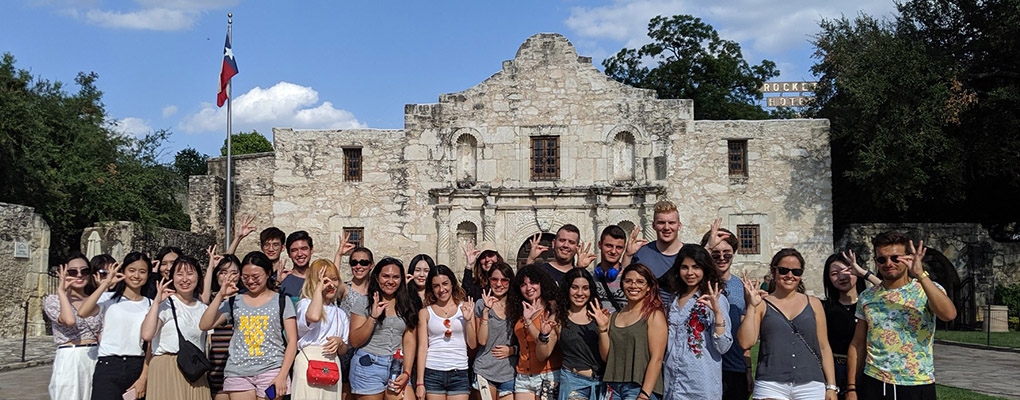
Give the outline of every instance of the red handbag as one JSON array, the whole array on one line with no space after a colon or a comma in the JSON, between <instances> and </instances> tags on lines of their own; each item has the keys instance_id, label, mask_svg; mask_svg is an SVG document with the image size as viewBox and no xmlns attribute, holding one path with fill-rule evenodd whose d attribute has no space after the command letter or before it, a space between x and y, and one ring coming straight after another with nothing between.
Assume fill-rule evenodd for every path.
<instances>
[{"instance_id":1,"label":"red handbag","mask_svg":"<svg viewBox=\"0 0 1020 400\"><path fill-rule=\"evenodd\" d=\"M309 385L322 386L333 386L340 380L340 371L337 363L325 361L309 360L306 374L308 383Z\"/></svg>"},{"instance_id":2,"label":"red handbag","mask_svg":"<svg viewBox=\"0 0 1020 400\"><path fill-rule=\"evenodd\" d=\"M313 360L309 359L306 374L307 381L309 385L320 386L335 386L340 379L340 369L337 362ZM339 322L337 328L337 336L339 336ZM337 321L339 321L339 311L338 309Z\"/></svg>"}]
</instances>

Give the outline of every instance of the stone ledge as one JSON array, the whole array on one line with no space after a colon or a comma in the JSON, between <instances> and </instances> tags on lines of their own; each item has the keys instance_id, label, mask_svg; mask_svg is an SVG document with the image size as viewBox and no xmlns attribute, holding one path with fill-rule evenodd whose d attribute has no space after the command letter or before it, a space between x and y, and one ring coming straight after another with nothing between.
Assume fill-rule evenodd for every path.
<instances>
[{"instance_id":1,"label":"stone ledge","mask_svg":"<svg viewBox=\"0 0 1020 400\"><path fill-rule=\"evenodd\" d=\"M1016 353L1020 354L1020 348L1015 348L995 346L990 346L986 345L945 340L937 339L933 342L939 344L957 346L976 349Z\"/></svg>"},{"instance_id":2,"label":"stone ledge","mask_svg":"<svg viewBox=\"0 0 1020 400\"><path fill-rule=\"evenodd\" d=\"M31 360L23 362L17 362L4 365L0 365L0 373L23 369L28 368L45 365L49 365L53 363L53 359L49 359L47 360Z\"/></svg>"}]
</instances>

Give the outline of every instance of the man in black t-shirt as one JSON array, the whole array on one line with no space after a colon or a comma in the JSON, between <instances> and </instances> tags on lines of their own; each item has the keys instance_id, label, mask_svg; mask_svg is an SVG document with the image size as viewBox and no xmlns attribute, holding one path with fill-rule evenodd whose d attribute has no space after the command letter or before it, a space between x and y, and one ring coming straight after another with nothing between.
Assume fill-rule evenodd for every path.
<instances>
[{"instance_id":1,"label":"man in black t-shirt","mask_svg":"<svg viewBox=\"0 0 1020 400\"><path fill-rule=\"evenodd\" d=\"M554 256L553 261L540 264L541 268L553 278L557 285L561 284L565 274L574 268L574 259L578 252L580 240L580 231L575 225L567 224L559 228L552 244ZM536 234L532 239L531 248L525 265L534 263L540 254L548 248L539 244L541 234ZM583 265L578 265L578 267L585 268L591 262L589 261Z\"/></svg>"}]
</instances>

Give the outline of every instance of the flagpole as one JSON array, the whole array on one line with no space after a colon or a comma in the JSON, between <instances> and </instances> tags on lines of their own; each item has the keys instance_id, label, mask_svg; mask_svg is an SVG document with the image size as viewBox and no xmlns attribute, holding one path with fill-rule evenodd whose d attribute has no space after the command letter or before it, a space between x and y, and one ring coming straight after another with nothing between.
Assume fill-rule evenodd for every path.
<instances>
[{"instance_id":1,"label":"flagpole","mask_svg":"<svg viewBox=\"0 0 1020 400\"><path fill-rule=\"evenodd\" d=\"M232 151L231 103L232 99L231 90L232 84L228 81L227 88L227 135L226 146L227 150L226 173L226 187L225 204L226 208L225 217L225 241L224 252L231 247L232 219ZM232 35L231 31L232 19L232 13L228 13L228 17L227 36L232 48Z\"/></svg>"}]
</instances>

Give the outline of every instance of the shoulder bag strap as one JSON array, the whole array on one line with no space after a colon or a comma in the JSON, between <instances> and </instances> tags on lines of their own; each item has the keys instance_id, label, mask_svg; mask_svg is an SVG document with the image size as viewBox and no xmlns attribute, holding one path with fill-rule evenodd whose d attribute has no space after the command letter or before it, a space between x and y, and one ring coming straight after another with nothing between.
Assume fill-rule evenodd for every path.
<instances>
[{"instance_id":1,"label":"shoulder bag strap","mask_svg":"<svg viewBox=\"0 0 1020 400\"><path fill-rule=\"evenodd\" d=\"M768 300L763 298L763 301L771 308L776 312L777 312L782 319L787 322L795 334L801 341L807 349L814 357L819 364L820 368L822 366L821 360L819 356L812 348L800 332L798 328L794 325L792 321L785 316L773 303ZM809 298L807 307L811 307ZM812 307L812 312L814 312Z\"/></svg>"},{"instance_id":2,"label":"shoulder bag strap","mask_svg":"<svg viewBox=\"0 0 1020 400\"><path fill-rule=\"evenodd\" d=\"M174 324L180 341L188 341L183 335L179 327L179 321L174 304L172 296L167 299L170 305L172 313L174 320Z\"/></svg>"},{"instance_id":3,"label":"shoulder bag strap","mask_svg":"<svg viewBox=\"0 0 1020 400\"><path fill-rule=\"evenodd\" d=\"M605 292L607 298L616 310L621 310L621 306L618 304L618 300L616 299L615 294L608 286L605 275L599 277L598 280ZM600 268L597 265L596 268Z\"/></svg>"}]
</instances>

